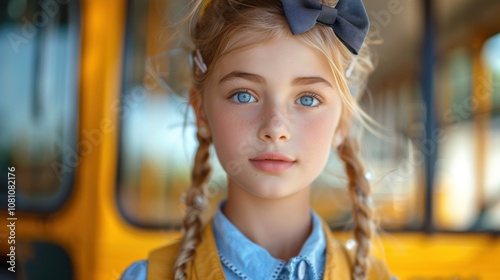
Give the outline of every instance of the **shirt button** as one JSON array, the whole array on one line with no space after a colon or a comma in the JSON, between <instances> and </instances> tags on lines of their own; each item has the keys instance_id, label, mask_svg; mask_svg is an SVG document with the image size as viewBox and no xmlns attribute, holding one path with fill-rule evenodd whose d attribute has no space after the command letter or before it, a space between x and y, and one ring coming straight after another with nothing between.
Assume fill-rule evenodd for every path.
<instances>
[{"instance_id":1,"label":"shirt button","mask_svg":"<svg viewBox=\"0 0 500 280\"><path fill-rule=\"evenodd\" d=\"M298 279L301 280L305 279L306 265L305 261L303 260L299 263L298 272Z\"/></svg>"}]
</instances>

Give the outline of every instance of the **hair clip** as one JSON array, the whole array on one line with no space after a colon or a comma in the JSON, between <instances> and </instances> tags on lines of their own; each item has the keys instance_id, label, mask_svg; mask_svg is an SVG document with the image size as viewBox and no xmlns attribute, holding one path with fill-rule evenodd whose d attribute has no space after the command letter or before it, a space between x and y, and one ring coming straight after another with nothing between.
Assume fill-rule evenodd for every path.
<instances>
[{"instance_id":1,"label":"hair clip","mask_svg":"<svg viewBox=\"0 0 500 280\"><path fill-rule=\"evenodd\" d=\"M192 57L194 62L198 68L202 73L206 73L207 71L207 67L203 60L203 59L201 55L201 51L200 53L199 49L197 49L193 52L196 54Z\"/></svg>"},{"instance_id":2,"label":"hair clip","mask_svg":"<svg viewBox=\"0 0 500 280\"><path fill-rule=\"evenodd\" d=\"M181 203L190 206L200 209L203 209L207 207L209 203L207 198L204 193L204 190L202 189L195 188L191 186L184 192L180 198Z\"/></svg>"}]
</instances>

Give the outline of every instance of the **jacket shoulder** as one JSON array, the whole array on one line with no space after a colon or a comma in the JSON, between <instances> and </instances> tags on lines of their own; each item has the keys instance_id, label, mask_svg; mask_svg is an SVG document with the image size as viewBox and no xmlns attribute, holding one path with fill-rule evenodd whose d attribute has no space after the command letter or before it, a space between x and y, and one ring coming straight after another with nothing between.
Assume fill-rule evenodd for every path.
<instances>
[{"instance_id":1,"label":"jacket shoulder","mask_svg":"<svg viewBox=\"0 0 500 280\"><path fill-rule=\"evenodd\" d=\"M180 249L181 244L181 240L179 240L167 245L154 250L149 254L148 263L147 278L148 280L165 279L173 279L175 262ZM167 278L170 276L171 278Z\"/></svg>"},{"instance_id":2,"label":"jacket shoulder","mask_svg":"<svg viewBox=\"0 0 500 280\"><path fill-rule=\"evenodd\" d=\"M327 244L325 272L324 279L351 279L352 271L355 261L356 242L352 239L346 242L343 241L334 237L330 229L324 221L323 224ZM371 256L368 258L369 266L367 273L367 280L391 280L391 276L389 270L385 264L385 263Z\"/></svg>"},{"instance_id":3,"label":"jacket shoulder","mask_svg":"<svg viewBox=\"0 0 500 280\"><path fill-rule=\"evenodd\" d=\"M200 240L196 247L194 257L190 263L186 266L187 279L206 279L221 280L225 279L222 266L219 260L218 254L212 228L212 224L210 221L202 230ZM182 240L178 240L172 244L162 247L151 252L148 260L149 264L148 269L147 280L158 280L173 279L175 274L174 265L181 248L181 244Z\"/></svg>"}]
</instances>

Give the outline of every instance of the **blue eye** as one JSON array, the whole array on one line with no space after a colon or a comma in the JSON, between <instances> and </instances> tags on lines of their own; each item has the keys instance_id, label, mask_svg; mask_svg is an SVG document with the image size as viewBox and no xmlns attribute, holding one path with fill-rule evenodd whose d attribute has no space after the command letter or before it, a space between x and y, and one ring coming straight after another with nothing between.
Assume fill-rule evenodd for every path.
<instances>
[{"instance_id":1,"label":"blue eye","mask_svg":"<svg viewBox=\"0 0 500 280\"><path fill-rule=\"evenodd\" d=\"M256 99L249 93L244 91L240 91L231 96L231 98L234 102L239 103L249 103L256 102Z\"/></svg>"},{"instance_id":2,"label":"blue eye","mask_svg":"<svg viewBox=\"0 0 500 280\"><path fill-rule=\"evenodd\" d=\"M309 107L314 107L318 106L321 102L314 96L316 95L306 95L299 98L298 103L301 105Z\"/></svg>"}]
</instances>

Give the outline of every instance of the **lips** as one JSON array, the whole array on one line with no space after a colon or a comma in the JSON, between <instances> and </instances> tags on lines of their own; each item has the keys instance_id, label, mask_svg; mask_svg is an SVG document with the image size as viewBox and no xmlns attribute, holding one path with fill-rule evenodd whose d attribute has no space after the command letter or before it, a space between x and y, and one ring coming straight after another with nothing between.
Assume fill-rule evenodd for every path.
<instances>
[{"instance_id":1,"label":"lips","mask_svg":"<svg viewBox=\"0 0 500 280\"><path fill-rule=\"evenodd\" d=\"M296 160L285 154L272 152L266 152L255 157L249 160L255 168L261 171L268 173L280 173L284 172L290 168L295 165Z\"/></svg>"}]
</instances>

